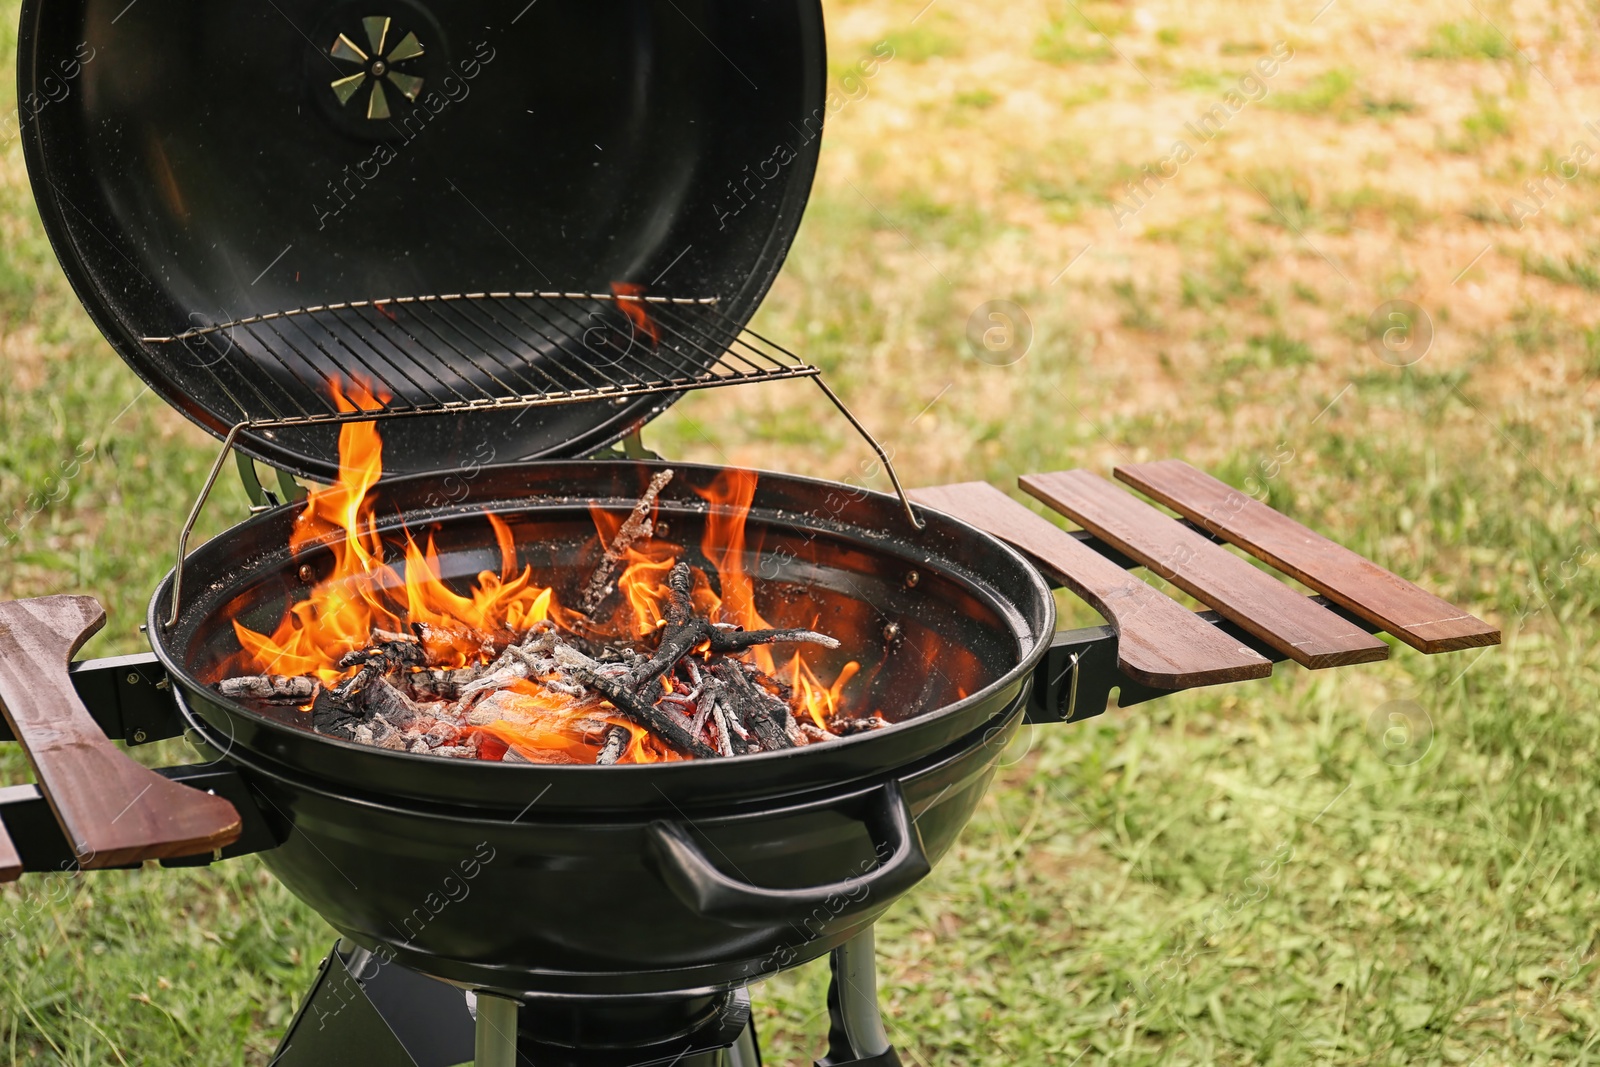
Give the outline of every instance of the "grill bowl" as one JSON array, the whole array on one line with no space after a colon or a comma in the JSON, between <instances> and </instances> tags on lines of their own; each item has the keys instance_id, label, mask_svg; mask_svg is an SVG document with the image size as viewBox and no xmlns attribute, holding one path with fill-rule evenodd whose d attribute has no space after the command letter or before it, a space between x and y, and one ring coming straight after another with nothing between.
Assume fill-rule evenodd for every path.
<instances>
[{"instance_id":1,"label":"grill bowl","mask_svg":"<svg viewBox=\"0 0 1600 1067\"><path fill-rule=\"evenodd\" d=\"M545 784L553 785L548 803L592 811L671 801L688 805L844 783L931 755L994 717L1022 691L1054 628L1054 603L1043 578L1012 549L963 523L930 512L926 530L911 532L896 498L847 486L784 475L761 474L747 525L747 569L767 593L758 606L774 624L818 625L842 639L838 662L856 658L864 669L846 693L854 705L881 711L896 727L820 746L720 760L603 768L498 764L440 759L374 749L312 733L299 713L266 711L224 698L211 687L223 660L238 650L231 620L270 631L291 601L307 594L302 566L321 574L331 557L315 550L293 557L287 544L298 509L289 507L258 516L199 548L186 562L185 599L176 625L166 629L171 577L159 587L152 601L151 644L198 714L225 743L294 770L350 788L421 801L519 809ZM479 469L474 475L419 475L380 484L377 523L382 534L433 536L447 581L498 567L498 552L484 513L497 513L517 532L522 560L555 585L582 583L588 567L578 565L594 540L591 503L624 512L661 464L618 462L531 463ZM659 504L677 542L697 546L708 506L692 489L710 487L722 469L674 464L676 475ZM890 623L899 626L897 639L884 637Z\"/></svg>"},{"instance_id":2,"label":"grill bowl","mask_svg":"<svg viewBox=\"0 0 1600 1067\"><path fill-rule=\"evenodd\" d=\"M188 595L175 626L166 630L170 577L151 604L151 642L176 685L196 743L243 774L281 843L263 859L285 884L346 936L411 968L482 989L624 995L732 985L818 957L872 922L947 851L979 802L1006 744L1021 722L1034 668L1054 631L1054 602L1039 573L1005 545L952 519L929 513L926 530L911 532L895 497L793 476L762 474L747 524L748 568L765 594L759 608L774 624L822 622L863 665L860 700L896 723L888 729L823 745L728 759L610 767L495 764L392 753L315 734L295 719L224 699L207 683L236 646L231 619L266 629L307 589L299 568L320 565L319 548L293 558L287 546L293 507L261 515L196 550L186 565ZM486 511L502 516L518 533L522 558L542 576L587 577L574 563L594 540L591 503L624 511L662 463L534 463L482 469L473 477L413 476L379 485L379 528L434 536L446 577L468 577L499 562ZM708 506L692 489L712 485L719 468L673 465L676 476L659 503L675 541L696 545ZM719 875L742 886L731 903L699 888ZM447 491L457 499L443 508L424 504ZM673 859L674 840L701 858Z\"/></svg>"}]
</instances>

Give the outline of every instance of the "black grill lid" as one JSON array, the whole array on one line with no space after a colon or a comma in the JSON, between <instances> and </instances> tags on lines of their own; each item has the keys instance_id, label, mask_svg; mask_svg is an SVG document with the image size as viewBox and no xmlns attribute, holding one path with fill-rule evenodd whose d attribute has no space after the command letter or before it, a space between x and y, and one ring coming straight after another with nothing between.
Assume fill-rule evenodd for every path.
<instances>
[{"instance_id":1,"label":"black grill lid","mask_svg":"<svg viewBox=\"0 0 1600 1067\"><path fill-rule=\"evenodd\" d=\"M445 412L386 425L385 466L392 472L446 469L460 462L590 454L664 409L686 387L720 379L813 373L783 352L740 333L772 282L797 229L815 169L827 75L818 0L576 0L316 3L309 0L24 0L18 76L27 164L47 232L78 295L119 354L167 401L219 437L240 421L279 420L239 436L244 452L298 474L327 479L336 472L336 426L308 422L334 412L333 384L373 380L396 411ZM576 396L602 399L534 408L505 406L507 399L569 401Z\"/></svg>"}]
</instances>

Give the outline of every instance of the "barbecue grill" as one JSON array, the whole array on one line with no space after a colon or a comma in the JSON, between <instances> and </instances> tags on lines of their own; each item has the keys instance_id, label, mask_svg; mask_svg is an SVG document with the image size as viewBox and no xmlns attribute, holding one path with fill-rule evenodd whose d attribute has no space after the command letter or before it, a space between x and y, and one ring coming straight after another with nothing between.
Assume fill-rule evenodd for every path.
<instances>
[{"instance_id":1,"label":"barbecue grill","mask_svg":"<svg viewBox=\"0 0 1600 1067\"><path fill-rule=\"evenodd\" d=\"M0 603L0 705L39 782L0 791L0 876L139 865L198 866L253 853L340 932L274 1062L449 1065L459 1063L758 1065L749 984L831 953L829 1066L896 1064L876 1006L872 923L949 851L1022 723L1068 723L1183 689L1265 676L1283 658L1317 670L1384 658L1380 629L1430 654L1497 642L1494 629L1188 466L1170 460L1116 471L1180 521L1083 470L1026 477L1022 487L1084 528L1072 534L986 484L904 492L889 458L806 361L747 325L788 251L810 187L826 105L822 18L815 0L528 5L519 12L481 5L29 2L22 12L19 75L25 96L67 56L81 57L76 92L31 118L23 142L42 217L69 280L116 352L164 399L223 442L146 622L152 654L72 663L105 615L87 596ZM230 622L271 623L327 570L327 546L290 549L301 485L339 474L339 428L359 420L383 425L387 476L373 490L376 538L430 530L445 582L469 580L496 552L484 515L512 530L519 560L544 574L573 575L591 534L590 510L624 514L665 465L642 449L638 428L686 391L808 377L876 451L891 492L762 473L746 520L767 616L785 626L827 617L848 641L888 728L817 745L725 759L604 767L449 761L359 746L223 695L208 683L239 645ZM720 516L704 492L724 471L677 463L655 514L688 542ZM230 455L236 455L257 514L190 553L186 539ZM206 761L150 772L115 748L185 735ZM1063 586L1093 605L1110 625L1058 634L1052 590ZM1215 610L1193 613L1127 572L1144 565ZM1234 543L1315 591L1308 598L1217 544ZM279 472L272 489L261 484L255 460Z\"/></svg>"}]
</instances>

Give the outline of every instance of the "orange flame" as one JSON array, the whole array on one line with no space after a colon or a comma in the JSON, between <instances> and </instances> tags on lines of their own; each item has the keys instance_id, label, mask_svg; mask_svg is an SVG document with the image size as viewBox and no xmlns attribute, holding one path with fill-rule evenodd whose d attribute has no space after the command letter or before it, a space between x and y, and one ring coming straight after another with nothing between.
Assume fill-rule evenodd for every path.
<instances>
[{"instance_id":1,"label":"orange flame","mask_svg":"<svg viewBox=\"0 0 1600 1067\"><path fill-rule=\"evenodd\" d=\"M753 471L732 469L722 472L708 490L697 491L710 505L701 552L713 564L720 578L722 592L720 604L711 614L713 621L731 623L747 629L764 629L772 626L756 608L755 584L745 566L747 555L759 555L760 546L748 546L745 537L746 520L754 498L758 477ZM787 666L778 669L770 645L754 647L749 654L764 673L775 676L786 674L799 708L809 714L817 726L825 728L839 707L839 692L860 669L859 662L847 662L833 686L823 685L800 651L793 652Z\"/></svg>"},{"instance_id":2,"label":"orange flame","mask_svg":"<svg viewBox=\"0 0 1600 1067\"><path fill-rule=\"evenodd\" d=\"M646 304L640 299L620 299L642 297L645 287L637 284L620 282L614 282L611 287L613 294L619 298L616 302L619 309L627 318L637 332L646 336L650 339L652 346L658 346L660 341L660 329L650 315Z\"/></svg>"},{"instance_id":3,"label":"orange flame","mask_svg":"<svg viewBox=\"0 0 1600 1067\"><path fill-rule=\"evenodd\" d=\"M406 532L398 561L391 564L377 523L378 497L373 493L382 475L382 442L373 422L354 422L341 427L339 481L310 495L290 535L296 555L325 551L332 556L332 571L289 609L272 634L257 633L235 620L234 626L242 651L228 667L235 672L313 676L330 686L350 673L338 664L347 653L369 647L376 629L405 635L420 623L430 666L456 668L489 662L511 641L545 620L620 640L648 636L664 624L668 576L682 551L664 538L648 538L627 549L619 564L617 605L608 619L588 619L557 604L552 590L535 582L531 567L519 567L516 531L498 515L487 516L500 556L499 571L484 570L465 594L447 584L433 538L421 545ZM631 736L619 763L673 762L684 757L604 702L567 697L533 679L516 683L494 702L504 716L477 729L480 758L499 759L508 749L535 763L594 763L608 726L624 726ZM692 595L696 611L714 621L756 630L770 626L756 607L756 586L746 566L761 546L747 543L746 524L758 480L753 472L729 470L700 494L710 504L701 549L717 575L720 596L707 573L695 568ZM770 648L758 645L748 655L797 710L824 728L840 708L842 690L860 669L854 661L845 665L832 685L823 684L799 650L779 667ZM388 400L358 384L334 392L341 411L371 411ZM596 507L592 512L601 546L611 545L623 520Z\"/></svg>"},{"instance_id":4,"label":"orange flame","mask_svg":"<svg viewBox=\"0 0 1600 1067\"><path fill-rule=\"evenodd\" d=\"M234 628L243 650L246 669L282 675L313 675L329 685L349 673L337 664L346 653L369 646L374 629L405 634L413 623L433 626L432 638L447 649L429 648L434 663L462 667L482 654L484 640L521 632L548 616L552 592L533 583L531 566L516 570L514 541L510 530L497 516L489 516L502 556L501 573L483 572L469 595L458 594L442 580L437 554L431 538L425 550L407 535L402 569L389 566L376 521L377 502L372 492L382 475L382 442L372 421L343 424L340 434L340 476L332 486L312 491L290 535L290 545L296 556L324 544L334 557L330 575L315 586L307 598L293 605L271 635L256 633L235 620ZM347 394L335 385L335 400L342 411L372 411L386 400L358 384Z\"/></svg>"}]
</instances>

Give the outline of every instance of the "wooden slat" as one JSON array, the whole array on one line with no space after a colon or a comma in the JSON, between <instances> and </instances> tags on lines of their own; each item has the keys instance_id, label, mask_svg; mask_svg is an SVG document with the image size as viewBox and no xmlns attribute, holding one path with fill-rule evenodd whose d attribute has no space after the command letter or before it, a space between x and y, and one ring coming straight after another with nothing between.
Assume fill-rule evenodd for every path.
<instances>
[{"instance_id":1,"label":"wooden slat","mask_svg":"<svg viewBox=\"0 0 1600 1067\"><path fill-rule=\"evenodd\" d=\"M1179 689L1269 676L1273 667L1268 660L1081 543L1065 531L985 482L913 490L910 495L918 502L968 522L1008 542L1038 560L1068 588L1100 612L1117 631L1119 668L1132 679L1154 688Z\"/></svg>"},{"instance_id":2,"label":"wooden slat","mask_svg":"<svg viewBox=\"0 0 1600 1067\"><path fill-rule=\"evenodd\" d=\"M83 868L109 867L212 851L236 840L241 830L239 815L226 800L171 781L130 759L105 736L78 697L67 669L78 648L105 623L104 611L93 598L64 596L0 603L0 707L33 766L41 788Z\"/></svg>"},{"instance_id":3,"label":"wooden slat","mask_svg":"<svg viewBox=\"0 0 1600 1067\"><path fill-rule=\"evenodd\" d=\"M1079 470L1023 477L1021 486L1101 539L1210 606L1251 634L1307 668L1317 669L1385 659L1389 646L1204 537L1097 475Z\"/></svg>"},{"instance_id":4,"label":"wooden slat","mask_svg":"<svg viewBox=\"0 0 1600 1067\"><path fill-rule=\"evenodd\" d=\"M0 884L9 883L20 877L23 867L21 858L3 825L0 825Z\"/></svg>"},{"instance_id":5,"label":"wooden slat","mask_svg":"<svg viewBox=\"0 0 1600 1067\"><path fill-rule=\"evenodd\" d=\"M1431 654L1499 644L1500 632L1490 625L1180 460L1117 467L1116 477L1288 575L1423 652Z\"/></svg>"}]
</instances>

